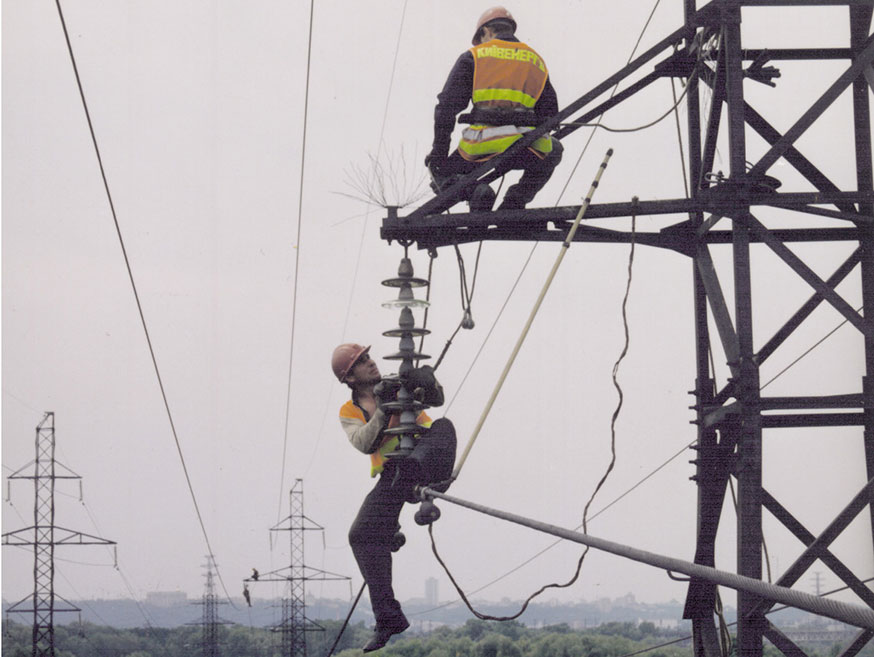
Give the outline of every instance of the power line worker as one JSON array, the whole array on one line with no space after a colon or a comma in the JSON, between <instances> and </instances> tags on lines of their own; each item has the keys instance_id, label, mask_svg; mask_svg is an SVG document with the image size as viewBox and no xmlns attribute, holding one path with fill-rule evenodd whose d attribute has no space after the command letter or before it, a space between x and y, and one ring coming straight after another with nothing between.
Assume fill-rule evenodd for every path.
<instances>
[{"instance_id":1,"label":"power line worker","mask_svg":"<svg viewBox=\"0 0 874 657\"><path fill-rule=\"evenodd\" d=\"M487 10L478 18L471 48L458 57L439 95L434 114L434 141L426 162L438 189L448 186L454 178L471 172L483 162L506 150L523 135L558 112L558 101L544 61L532 48L515 37L516 23L509 11L499 6ZM563 150L559 141L546 134L496 168L502 174L513 169L521 169L523 173L519 181L507 189L499 209L520 209L530 202L548 181L561 159ZM488 185L482 184L466 193L472 210L490 210L496 196ZM451 136L457 115L467 108L469 102L473 103L472 113L459 116L459 122L471 123L463 131L458 148L449 156Z\"/></svg>"},{"instance_id":2,"label":"power line worker","mask_svg":"<svg viewBox=\"0 0 874 657\"><path fill-rule=\"evenodd\" d=\"M252 606L250 594L247 584L244 583L243 594L245 600L249 607L251 607Z\"/></svg>"},{"instance_id":3,"label":"power line worker","mask_svg":"<svg viewBox=\"0 0 874 657\"><path fill-rule=\"evenodd\" d=\"M413 492L413 486L440 484L441 491L447 489L455 459L456 435L452 423L444 417L434 421L422 410L415 422L426 430L418 438L410 456L391 458L391 454L399 444L399 437L383 432L399 423L397 416L383 409L384 404L395 400L401 383L398 378L383 378L376 363L369 355L370 347L348 343L337 347L332 354L332 369L337 379L351 388L353 397L340 408L339 416L341 424L353 446L371 457L370 477L379 477L374 487L364 500L349 532L349 542L368 589L376 624L372 637L363 650L369 652L383 647L392 635L402 633L410 626L395 596L392 584L392 551L399 548L399 516L405 502L418 502ZM438 406L444 403L443 391L433 374L433 368L426 366L412 370L405 379L417 398L429 406Z\"/></svg>"}]
</instances>

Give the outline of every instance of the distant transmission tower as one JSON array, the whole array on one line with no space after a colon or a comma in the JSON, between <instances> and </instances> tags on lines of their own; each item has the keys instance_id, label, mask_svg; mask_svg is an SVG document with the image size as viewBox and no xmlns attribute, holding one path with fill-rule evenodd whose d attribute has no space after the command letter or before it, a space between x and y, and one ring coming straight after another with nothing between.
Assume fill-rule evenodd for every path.
<instances>
[{"instance_id":1,"label":"distant transmission tower","mask_svg":"<svg viewBox=\"0 0 874 657\"><path fill-rule=\"evenodd\" d=\"M224 600L219 600L215 590L215 562L213 556L207 554L206 575L206 581L204 593L200 602L194 603L202 606L202 620L197 623L189 623L189 625L200 625L202 629L202 649L201 653L202 657L220 657L219 626L231 623L220 618L218 614L218 604L226 604Z\"/></svg>"},{"instance_id":2,"label":"distant transmission tower","mask_svg":"<svg viewBox=\"0 0 874 657\"><path fill-rule=\"evenodd\" d=\"M80 612L81 610L54 593L54 554L56 545L114 545L115 542L56 526L54 501L55 481L59 479L82 479L55 460L54 412L48 412L36 428L36 459L10 475L8 479L33 479L35 489L34 522L33 526L2 534L2 545L33 546L34 558L34 586L33 593L7 609L7 613L33 613L33 632L32 657L54 657L54 613L59 612ZM32 465L32 474L24 472ZM7 501L11 498L8 490Z\"/></svg>"},{"instance_id":3,"label":"distant transmission tower","mask_svg":"<svg viewBox=\"0 0 874 657\"><path fill-rule=\"evenodd\" d=\"M321 530L325 529L304 515L303 480L297 478L290 492L290 515L270 531L289 531L291 564L289 568L271 572L260 577L255 570L252 576L244 581L249 582L283 581L288 583L290 592L288 597L282 600L282 623L273 629L281 634L281 656L286 657L306 657L307 653L305 633L309 631L325 631L322 627L305 616L306 604L305 585L306 581L348 580L351 578L306 566L304 560L304 532L308 530Z\"/></svg>"}]
</instances>

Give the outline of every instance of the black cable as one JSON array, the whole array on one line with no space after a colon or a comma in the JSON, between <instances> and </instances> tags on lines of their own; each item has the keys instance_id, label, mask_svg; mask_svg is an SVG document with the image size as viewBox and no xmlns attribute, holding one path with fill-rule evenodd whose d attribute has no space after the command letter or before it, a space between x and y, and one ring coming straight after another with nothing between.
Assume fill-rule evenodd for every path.
<instances>
[{"instance_id":1,"label":"black cable","mask_svg":"<svg viewBox=\"0 0 874 657\"><path fill-rule=\"evenodd\" d=\"M594 136L595 129L589 135L587 140L583 148L568 177L556 203L557 206L566 191ZM654 15L659 5L661 0L656 0L654 5L640 33L628 59L626 65L631 62ZM611 91L609 98L612 99L618 89L619 83L618 81ZM599 125L601 120L599 116L598 123Z\"/></svg>"},{"instance_id":2,"label":"black cable","mask_svg":"<svg viewBox=\"0 0 874 657\"><path fill-rule=\"evenodd\" d=\"M874 630L874 610L867 606L824 599L801 591L767 583L755 578L741 575L685 560L655 553L583 533L574 532L539 520L500 510L442 493L432 488L424 487L419 490L424 499L439 499L474 511L537 531L550 534L662 570L671 571L702 579L740 591L745 591L765 600L783 604L859 627ZM854 507L868 500L874 490L874 477L855 496L851 503Z\"/></svg>"},{"instance_id":3,"label":"black cable","mask_svg":"<svg viewBox=\"0 0 874 657\"><path fill-rule=\"evenodd\" d=\"M618 401L611 418L611 460L605 472L597 485L584 509L582 525L584 533L587 533L587 523L588 511L591 504L613 469L616 461L616 435L615 426L624 401L624 394L617 377L620 364L627 354L630 343L630 336L627 313L627 305L633 277L633 266L635 251L636 223L636 216L632 215L630 251L627 268L627 284L621 307L621 311L624 333L624 346L613 367L612 374L613 383L618 395Z\"/></svg>"},{"instance_id":4,"label":"black cable","mask_svg":"<svg viewBox=\"0 0 874 657\"><path fill-rule=\"evenodd\" d=\"M570 126L600 128L609 132L620 133L635 132L644 130L654 126L666 118L675 111L686 94L688 90L688 85L680 96L675 102L674 105L656 119L640 126L629 128L612 128L600 123L600 116L598 122L594 123L570 122L564 122L560 124L563 126Z\"/></svg>"},{"instance_id":5,"label":"black cable","mask_svg":"<svg viewBox=\"0 0 874 657\"><path fill-rule=\"evenodd\" d=\"M304 185L309 90L311 62L314 0L311 0L310 5L307 58L302 136L298 213L295 258L294 282L293 289L290 346L286 400L285 424L283 434L283 446L281 464L280 489L277 516L277 523L281 515L281 511L284 495L284 481L287 452L290 415L296 319L297 294L299 279L300 245L302 218L302 205Z\"/></svg>"},{"instance_id":6,"label":"black cable","mask_svg":"<svg viewBox=\"0 0 874 657\"><path fill-rule=\"evenodd\" d=\"M108 202L141 322L162 398L187 484L194 506L197 518L210 555L214 555L183 453L162 379L141 303L110 190L106 173L91 117L63 13L60 0L55 1L80 96ZM231 599L220 573L217 571L218 576L230 604L236 608Z\"/></svg>"},{"instance_id":7,"label":"black cable","mask_svg":"<svg viewBox=\"0 0 874 657\"><path fill-rule=\"evenodd\" d=\"M435 370L439 367L454 339L460 330L471 317L470 309L477 279L478 270L483 241L479 241L478 245L473 276L469 290L468 290L465 264L458 245L454 245L459 268L459 281L461 293L461 302L463 314L461 319L458 325L446 342L433 368ZM430 280L430 266L429 268L429 282ZM427 308L426 310L426 322L427 320ZM472 325L467 328L473 328Z\"/></svg>"},{"instance_id":8,"label":"black cable","mask_svg":"<svg viewBox=\"0 0 874 657\"><path fill-rule=\"evenodd\" d=\"M760 391L766 387L805 357L832 335L845 324L850 320L845 319L820 339L793 361L765 383L760 386ZM859 306L856 310L857 312L861 312L865 306Z\"/></svg>"},{"instance_id":9,"label":"black cable","mask_svg":"<svg viewBox=\"0 0 874 657\"><path fill-rule=\"evenodd\" d=\"M331 657L343 634L360 599L366 585L366 580L361 586L340 629L336 638L326 655L326 657Z\"/></svg>"},{"instance_id":10,"label":"black cable","mask_svg":"<svg viewBox=\"0 0 874 657\"><path fill-rule=\"evenodd\" d=\"M613 384L617 391L619 398L611 419L611 461L591 495L584 508L582 525L584 533L587 533L587 519L589 507L614 468L616 460L616 438L615 425L622 407L624 397L622 389L618 382L618 369L627 354L630 342L630 335L627 316L627 305L632 281L636 228L636 216L632 216L632 235L628 265L628 276L626 288L622 303L622 316L625 340L622 351L614 364L612 374ZM432 551L464 603L475 616L482 620L507 621L516 619L524 613L531 601L549 589L571 587L579 577L586 556L590 548L586 546L578 560L575 571L571 578L566 583L553 583L545 585L527 597L518 611L514 614L507 616L491 616L475 609L439 554L434 537L432 524L429 529Z\"/></svg>"}]
</instances>

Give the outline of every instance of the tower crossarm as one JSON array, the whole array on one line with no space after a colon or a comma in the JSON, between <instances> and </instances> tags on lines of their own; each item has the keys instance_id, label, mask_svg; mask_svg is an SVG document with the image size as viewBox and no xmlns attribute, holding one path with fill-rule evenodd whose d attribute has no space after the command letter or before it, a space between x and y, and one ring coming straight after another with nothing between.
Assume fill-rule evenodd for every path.
<instances>
[{"instance_id":1,"label":"tower crossarm","mask_svg":"<svg viewBox=\"0 0 874 657\"><path fill-rule=\"evenodd\" d=\"M52 544L57 545L115 545L116 542L88 534L55 526L53 529L54 533ZM33 540L34 531L39 531L43 526L32 526L2 534L2 545L42 545L43 541Z\"/></svg>"}]
</instances>

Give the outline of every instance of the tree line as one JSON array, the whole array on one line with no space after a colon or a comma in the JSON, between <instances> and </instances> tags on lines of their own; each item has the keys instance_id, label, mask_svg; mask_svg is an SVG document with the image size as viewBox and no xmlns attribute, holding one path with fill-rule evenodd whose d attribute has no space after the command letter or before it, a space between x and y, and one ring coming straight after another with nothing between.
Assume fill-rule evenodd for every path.
<instances>
[{"instance_id":1,"label":"tree line","mask_svg":"<svg viewBox=\"0 0 874 657\"><path fill-rule=\"evenodd\" d=\"M471 619L459 628L440 627L427 633L414 634L410 631L396 638L380 652L380 657L628 657L639 654L651 657L691 657L691 643L684 630L663 630L650 623L611 622L587 630L574 630L564 624L531 629L517 622L489 622ZM198 657L203 654L202 631L200 627L122 629L86 624L55 626L55 657ZM270 629L234 625L218 627L220 657L282 657L281 635ZM3 627L2 652L5 657L31 657L32 635L30 626L7 621ZM325 657L343 625L338 621L323 621L306 633L308 657ZM360 657L360 649L370 636L371 629L360 622L347 627L334 651L335 657ZM833 657L836 653L833 646L807 654ZM782 654L767 644L764 655L775 657Z\"/></svg>"}]
</instances>

